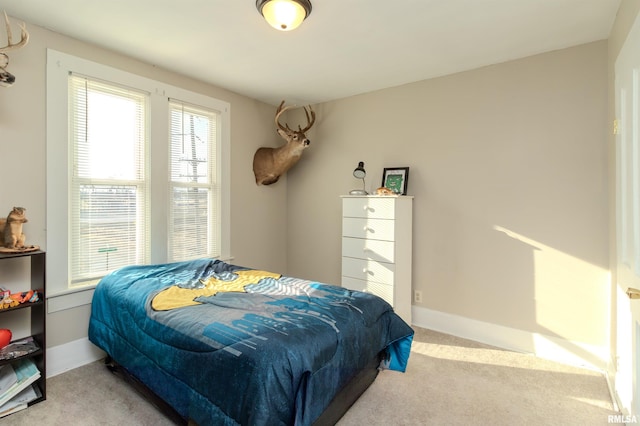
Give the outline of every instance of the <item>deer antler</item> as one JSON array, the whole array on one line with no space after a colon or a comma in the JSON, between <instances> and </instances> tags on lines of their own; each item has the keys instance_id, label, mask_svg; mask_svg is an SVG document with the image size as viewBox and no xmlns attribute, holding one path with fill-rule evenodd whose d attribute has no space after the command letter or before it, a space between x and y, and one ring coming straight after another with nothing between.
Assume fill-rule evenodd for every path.
<instances>
[{"instance_id":1,"label":"deer antler","mask_svg":"<svg viewBox=\"0 0 640 426\"><path fill-rule=\"evenodd\" d=\"M292 106L288 106L283 108L285 101L283 100L279 106L276 112L275 118L275 122L278 127L279 128L284 131L292 131L288 126L285 122L285 126L283 126L279 121L279 117L286 111L291 108L292 108Z\"/></svg>"},{"instance_id":2,"label":"deer antler","mask_svg":"<svg viewBox=\"0 0 640 426\"><path fill-rule=\"evenodd\" d=\"M284 131L294 131L290 129L287 123L283 126L279 121L279 117L286 111L294 107L292 106L287 106L283 108L285 101L283 100L279 106L276 112L275 118L275 122L278 127L279 128ZM304 109L307 121L307 125L303 130L299 125L298 128L300 133L304 133L312 127L315 121L315 113L310 106L305 106Z\"/></svg>"},{"instance_id":3,"label":"deer antler","mask_svg":"<svg viewBox=\"0 0 640 426\"><path fill-rule=\"evenodd\" d=\"M315 121L316 115L315 117L315 112L312 110L310 106L305 106L304 109L307 120L307 125L304 129L300 129L300 126L298 126L300 132L305 133L312 127Z\"/></svg>"},{"instance_id":4,"label":"deer antler","mask_svg":"<svg viewBox=\"0 0 640 426\"><path fill-rule=\"evenodd\" d=\"M6 11L4 12L7 34L7 38L8 44L4 47L0 47L0 52L6 52L10 50L15 49L22 47L28 43L29 39L29 35L26 29L26 24L20 24L21 32L21 40L13 45L12 40L11 26Z\"/></svg>"}]
</instances>

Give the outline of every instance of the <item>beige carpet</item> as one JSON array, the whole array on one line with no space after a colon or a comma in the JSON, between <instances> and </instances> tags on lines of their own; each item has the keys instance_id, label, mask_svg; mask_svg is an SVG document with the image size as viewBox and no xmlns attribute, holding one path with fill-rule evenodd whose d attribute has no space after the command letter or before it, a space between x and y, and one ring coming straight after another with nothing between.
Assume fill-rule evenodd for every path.
<instances>
[{"instance_id":1,"label":"beige carpet","mask_svg":"<svg viewBox=\"0 0 640 426\"><path fill-rule=\"evenodd\" d=\"M599 373L558 364L526 355L506 351L432 331L417 328L410 361L406 373L382 371L374 383L339 422L338 426L412 425L556 425L571 426L608 425L608 415L614 414L605 378ZM19 413L0 419L0 426L19 425L169 425L173 424L143 399L122 380L108 372L101 362L95 362L47 380L47 400Z\"/></svg>"}]
</instances>

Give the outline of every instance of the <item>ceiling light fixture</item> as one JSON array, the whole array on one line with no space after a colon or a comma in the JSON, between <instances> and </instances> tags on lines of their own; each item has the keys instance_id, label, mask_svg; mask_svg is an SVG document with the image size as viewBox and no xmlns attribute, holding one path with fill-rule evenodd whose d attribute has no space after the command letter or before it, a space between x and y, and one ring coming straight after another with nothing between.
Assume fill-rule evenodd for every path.
<instances>
[{"instance_id":1,"label":"ceiling light fixture","mask_svg":"<svg viewBox=\"0 0 640 426\"><path fill-rule=\"evenodd\" d=\"M312 8L310 0L256 0L256 7L270 25L275 28L282 31L289 31L296 28L310 15Z\"/></svg>"}]
</instances>

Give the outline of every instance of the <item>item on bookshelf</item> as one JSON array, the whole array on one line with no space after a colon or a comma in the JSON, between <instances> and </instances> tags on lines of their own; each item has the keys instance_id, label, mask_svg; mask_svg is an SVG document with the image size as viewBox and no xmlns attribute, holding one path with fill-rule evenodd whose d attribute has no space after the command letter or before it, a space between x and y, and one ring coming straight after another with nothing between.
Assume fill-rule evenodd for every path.
<instances>
[{"instance_id":1,"label":"item on bookshelf","mask_svg":"<svg viewBox=\"0 0 640 426\"><path fill-rule=\"evenodd\" d=\"M23 232L23 224L28 222L25 213L26 209L23 207L13 207L13 208L5 219L0 219L0 227L2 227L2 245L8 249L16 249L21 250L25 248L25 240L26 238Z\"/></svg>"},{"instance_id":2,"label":"item on bookshelf","mask_svg":"<svg viewBox=\"0 0 640 426\"><path fill-rule=\"evenodd\" d=\"M28 408L28 403L19 403L14 405L10 400L7 404L1 408L0 409L5 411L0 411L0 418L4 417L22 410Z\"/></svg>"},{"instance_id":3,"label":"item on bookshelf","mask_svg":"<svg viewBox=\"0 0 640 426\"><path fill-rule=\"evenodd\" d=\"M11 297L11 294L8 292L3 292L3 296L0 300L0 309L5 309L17 306L19 305L19 302Z\"/></svg>"},{"instance_id":4,"label":"item on bookshelf","mask_svg":"<svg viewBox=\"0 0 640 426\"><path fill-rule=\"evenodd\" d=\"M6 347L11 341L12 336L12 332L8 329L0 329L0 349L2 349Z\"/></svg>"},{"instance_id":5,"label":"item on bookshelf","mask_svg":"<svg viewBox=\"0 0 640 426\"><path fill-rule=\"evenodd\" d=\"M40 378L41 374L34 362L30 359L24 359L13 363L4 365L0 371L0 411L3 411L3 406L21 392L33 383Z\"/></svg>"},{"instance_id":6,"label":"item on bookshelf","mask_svg":"<svg viewBox=\"0 0 640 426\"><path fill-rule=\"evenodd\" d=\"M10 298L20 303L30 302L36 291L32 290L16 293L11 293ZM36 299L37 301L37 297L36 295Z\"/></svg>"},{"instance_id":7,"label":"item on bookshelf","mask_svg":"<svg viewBox=\"0 0 640 426\"><path fill-rule=\"evenodd\" d=\"M23 292L15 293L11 293L8 291L4 291L0 293L2 297L0 299L0 309L4 309L14 307L26 302L33 303L40 301L40 296L37 290L29 290Z\"/></svg>"},{"instance_id":8,"label":"item on bookshelf","mask_svg":"<svg viewBox=\"0 0 640 426\"><path fill-rule=\"evenodd\" d=\"M25 253L32 252L40 250L40 246L36 245L30 245L20 248L9 248L0 246L0 253Z\"/></svg>"},{"instance_id":9,"label":"item on bookshelf","mask_svg":"<svg viewBox=\"0 0 640 426\"><path fill-rule=\"evenodd\" d=\"M37 385L33 384L27 387L22 391L20 392L6 403L0 407L0 418L16 412L27 408L29 403L41 397L42 395Z\"/></svg>"},{"instance_id":10,"label":"item on bookshelf","mask_svg":"<svg viewBox=\"0 0 640 426\"><path fill-rule=\"evenodd\" d=\"M34 341L33 337L30 336L23 339L15 341L10 343L6 346L0 349L0 360L15 359L35 352L40 349L36 342Z\"/></svg>"}]
</instances>

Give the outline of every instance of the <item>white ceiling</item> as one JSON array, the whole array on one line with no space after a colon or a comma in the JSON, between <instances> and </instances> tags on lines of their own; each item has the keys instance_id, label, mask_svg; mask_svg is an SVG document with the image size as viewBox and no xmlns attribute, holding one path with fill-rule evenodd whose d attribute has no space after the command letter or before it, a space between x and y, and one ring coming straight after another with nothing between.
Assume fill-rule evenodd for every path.
<instances>
[{"instance_id":1,"label":"white ceiling","mask_svg":"<svg viewBox=\"0 0 640 426\"><path fill-rule=\"evenodd\" d=\"M5 9L10 16L104 47L178 73L272 104L278 104L281 99L300 104L322 102L502 62L535 54L608 38L620 0L313 0L312 15L297 29L288 33L274 30L260 16L252 0L0 0L0 10ZM0 44L6 39L0 30Z\"/></svg>"}]
</instances>

